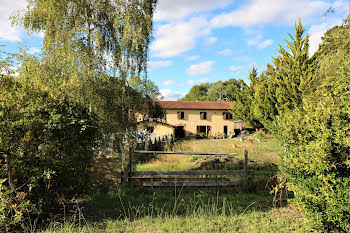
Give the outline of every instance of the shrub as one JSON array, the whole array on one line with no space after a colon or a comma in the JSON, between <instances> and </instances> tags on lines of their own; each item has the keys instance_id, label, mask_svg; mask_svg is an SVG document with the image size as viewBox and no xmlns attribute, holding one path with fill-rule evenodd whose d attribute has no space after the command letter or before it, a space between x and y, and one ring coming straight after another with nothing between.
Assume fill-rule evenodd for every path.
<instances>
[{"instance_id":1,"label":"shrub","mask_svg":"<svg viewBox=\"0 0 350 233\"><path fill-rule=\"evenodd\" d=\"M93 117L88 110L63 96L54 97L42 90L28 87L17 83L11 76L1 76L0 83L0 177L2 183L2 188L0 192L0 196L3 201L0 207L0 217L3 224L12 225L25 220L23 216L28 216L28 214L53 213L59 202L76 197L86 192L90 182L89 175L95 141L98 131ZM31 208L22 203L32 204Z\"/></svg>"},{"instance_id":2,"label":"shrub","mask_svg":"<svg viewBox=\"0 0 350 233\"><path fill-rule=\"evenodd\" d=\"M297 108L285 112L283 116L277 117L276 126L280 129L279 136L285 143L286 150L282 157L282 170L288 179L290 189L294 191L296 200L308 218L312 219L317 227L322 230L334 230L350 232L350 108L349 104L350 100L350 28L347 21L343 26L332 29L324 39L329 41L324 48L324 54L320 62L319 68L315 75L314 87L317 87L315 93L304 96L302 105Z\"/></svg>"}]
</instances>

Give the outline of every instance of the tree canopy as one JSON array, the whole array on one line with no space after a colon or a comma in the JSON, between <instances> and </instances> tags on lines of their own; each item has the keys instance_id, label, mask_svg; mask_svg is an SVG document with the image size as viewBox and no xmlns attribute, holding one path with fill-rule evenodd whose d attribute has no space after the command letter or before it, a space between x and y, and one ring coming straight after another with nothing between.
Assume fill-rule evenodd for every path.
<instances>
[{"instance_id":1,"label":"tree canopy","mask_svg":"<svg viewBox=\"0 0 350 233\"><path fill-rule=\"evenodd\" d=\"M233 101L246 85L243 80L230 79L223 82L219 81L212 83L206 83L194 85L188 93L180 100L185 101Z\"/></svg>"},{"instance_id":2,"label":"tree canopy","mask_svg":"<svg viewBox=\"0 0 350 233\"><path fill-rule=\"evenodd\" d=\"M135 73L146 72L147 67L148 51L152 29L152 19L157 0L122 0L118 1L104 0L88 0L84 1L66 0L34 0L29 2L26 8L15 13L12 17L14 24L18 24L22 26L29 32L44 32L43 50L46 55L51 54L55 50L69 47L80 60L85 63L86 67L99 70L106 69L118 72L120 76L125 76L130 73Z\"/></svg>"}]
</instances>

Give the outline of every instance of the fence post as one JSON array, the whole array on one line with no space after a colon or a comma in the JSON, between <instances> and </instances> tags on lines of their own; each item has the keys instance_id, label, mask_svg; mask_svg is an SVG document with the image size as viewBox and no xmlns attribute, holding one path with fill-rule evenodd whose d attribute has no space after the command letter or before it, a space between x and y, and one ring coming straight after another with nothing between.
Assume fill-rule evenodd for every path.
<instances>
[{"instance_id":1,"label":"fence post","mask_svg":"<svg viewBox=\"0 0 350 233\"><path fill-rule=\"evenodd\" d=\"M150 142L148 137L146 137L145 140L144 150L147 151L149 150L149 146Z\"/></svg>"},{"instance_id":2,"label":"fence post","mask_svg":"<svg viewBox=\"0 0 350 233\"><path fill-rule=\"evenodd\" d=\"M134 146L133 146L134 144L130 145L129 146L129 159L128 168L129 166L128 170L129 172L128 176L129 174L128 179L128 186L130 186L132 177L132 163L134 151Z\"/></svg>"},{"instance_id":3,"label":"fence post","mask_svg":"<svg viewBox=\"0 0 350 233\"><path fill-rule=\"evenodd\" d=\"M243 163L244 169L243 167L244 171L244 183L245 187L247 185L248 175L247 167L248 163L248 151L245 147L244 152L244 165Z\"/></svg>"},{"instance_id":4,"label":"fence post","mask_svg":"<svg viewBox=\"0 0 350 233\"><path fill-rule=\"evenodd\" d=\"M131 178L132 160L132 154L134 153L134 149L133 151L130 141L128 141L126 147L125 151L124 152L125 157L129 156L128 157L128 163L124 170L124 177L121 184L120 194L122 194L124 190L126 183L129 187L130 185Z\"/></svg>"}]
</instances>

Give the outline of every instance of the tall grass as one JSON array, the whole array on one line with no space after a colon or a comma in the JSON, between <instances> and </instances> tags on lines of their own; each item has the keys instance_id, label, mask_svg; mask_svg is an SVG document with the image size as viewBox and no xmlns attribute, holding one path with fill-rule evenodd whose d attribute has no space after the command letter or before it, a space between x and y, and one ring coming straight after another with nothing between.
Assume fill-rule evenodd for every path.
<instances>
[{"instance_id":1,"label":"tall grass","mask_svg":"<svg viewBox=\"0 0 350 233\"><path fill-rule=\"evenodd\" d=\"M250 232L312 232L311 226L298 211L288 206L281 208L272 208L272 197L265 187L266 179L277 173L277 168L273 165L279 163L278 153L283 148L273 139L263 139L259 141L240 141L229 139L223 140L197 140L181 141L174 144L172 150L177 151L238 153L237 160L243 160L243 149L247 147L249 154L249 168L256 170L255 181L249 189L244 191L237 188L194 188L182 187L147 189L127 189L122 196L115 192L103 193L92 195L84 207L84 215L87 222L83 225L76 222L69 221L62 223L53 223L44 232L128 232ZM145 164L138 164L135 169L140 171L151 170L166 171L173 170L187 170L194 169L194 161L203 157L183 155L161 155L157 158ZM229 162L225 165L227 169L241 169L242 163L236 160L231 163Z\"/></svg>"},{"instance_id":2,"label":"tall grass","mask_svg":"<svg viewBox=\"0 0 350 233\"><path fill-rule=\"evenodd\" d=\"M280 159L278 152L282 151L282 146L274 139L266 139L251 141L240 141L233 139L209 139L211 140L202 139L200 140L189 140L179 141L173 144L169 150L175 151L198 152L229 153L238 153L234 160L231 161L224 164L213 164L212 168L206 168L209 169L234 169L242 169L244 157L243 149L248 149L249 157L248 168L256 170L255 177L257 179L267 179L276 174L277 172L277 164L279 163ZM158 155L157 158L143 164L137 164L135 168L138 171L167 171L188 170L197 169L198 165L194 161L202 159L202 160L207 156L175 155Z\"/></svg>"},{"instance_id":3,"label":"tall grass","mask_svg":"<svg viewBox=\"0 0 350 233\"><path fill-rule=\"evenodd\" d=\"M280 159L277 153L282 152L283 148L278 142L278 141L272 138L273 139L268 139L254 140L250 141L248 140L240 141L236 139L213 139L191 140L177 141L170 150L175 151L203 152L224 153L238 153L238 158L243 158L243 151L245 147L248 150L250 159L257 160L264 162L273 163L279 163Z\"/></svg>"},{"instance_id":4,"label":"tall grass","mask_svg":"<svg viewBox=\"0 0 350 233\"><path fill-rule=\"evenodd\" d=\"M141 163L136 165L136 170L139 171L146 171L150 170L155 171L169 171L186 170L190 170L195 167L192 163L193 156L185 155L160 155L155 159L151 160L150 162L141 164Z\"/></svg>"},{"instance_id":5,"label":"tall grass","mask_svg":"<svg viewBox=\"0 0 350 233\"><path fill-rule=\"evenodd\" d=\"M181 188L178 189L149 191L140 193L140 190L129 190L121 197L114 193L109 193L106 197L100 194L94 197L92 201L97 201L100 205L94 205L94 209L87 209L87 211L95 211L94 216L98 219L90 219L88 224L81 225L71 222L67 222L63 224L53 223L48 229L42 232L308 232L312 230L299 212L289 207L277 209L271 208L271 196L267 195L267 191L260 190L258 193L246 193L235 190L218 191L210 190L188 190ZM109 215L109 210L118 208L119 215Z\"/></svg>"}]
</instances>

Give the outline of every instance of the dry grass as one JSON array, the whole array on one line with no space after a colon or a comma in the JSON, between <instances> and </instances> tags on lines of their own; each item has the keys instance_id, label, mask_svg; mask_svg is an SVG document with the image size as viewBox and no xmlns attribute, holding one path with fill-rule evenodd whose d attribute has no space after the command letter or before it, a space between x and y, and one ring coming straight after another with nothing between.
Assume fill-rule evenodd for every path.
<instances>
[{"instance_id":1,"label":"dry grass","mask_svg":"<svg viewBox=\"0 0 350 233\"><path fill-rule=\"evenodd\" d=\"M243 158L243 151L245 147L248 151L250 160L256 160L269 163L273 163L278 164L280 160L278 153L283 149L281 145L280 146L276 139L268 139L249 141L240 141L236 139L212 139L192 140L188 140L180 141L175 144L172 149L174 151L204 152L223 153L238 153L238 158Z\"/></svg>"},{"instance_id":2,"label":"dry grass","mask_svg":"<svg viewBox=\"0 0 350 233\"><path fill-rule=\"evenodd\" d=\"M190 170L194 168L194 166L192 162L191 161L193 157L194 156L184 155L160 155L158 159L155 159L146 164L140 164L136 165L136 170L141 171L146 171L150 170L155 171L167 171L186 170Z\"/></svg>"},{"instance_id":3,"label":"dry grass","mask_svg":"<svg viewBox=\"0 0 350 233\"><path fill-rule=\"evenodd\" d=\"M159 155L158 158L144 164L136 164L136 171L168 171L185 170L208 169L242 169L244 156L243 153L245 147L248 151L249 155L248 168L256 170L255 175L256 179L268 179L276 174L278 170L276 166L280 160L278 153L283 149L274 138L268 139L249 141L240 141L236 139L210 139L188 140L178 141L169 149L173 151L200 152L227 153L238 153L238 155L226 162L222 162L216 161L217 156L179 155Z\"/></svg>"}]
</instances>

